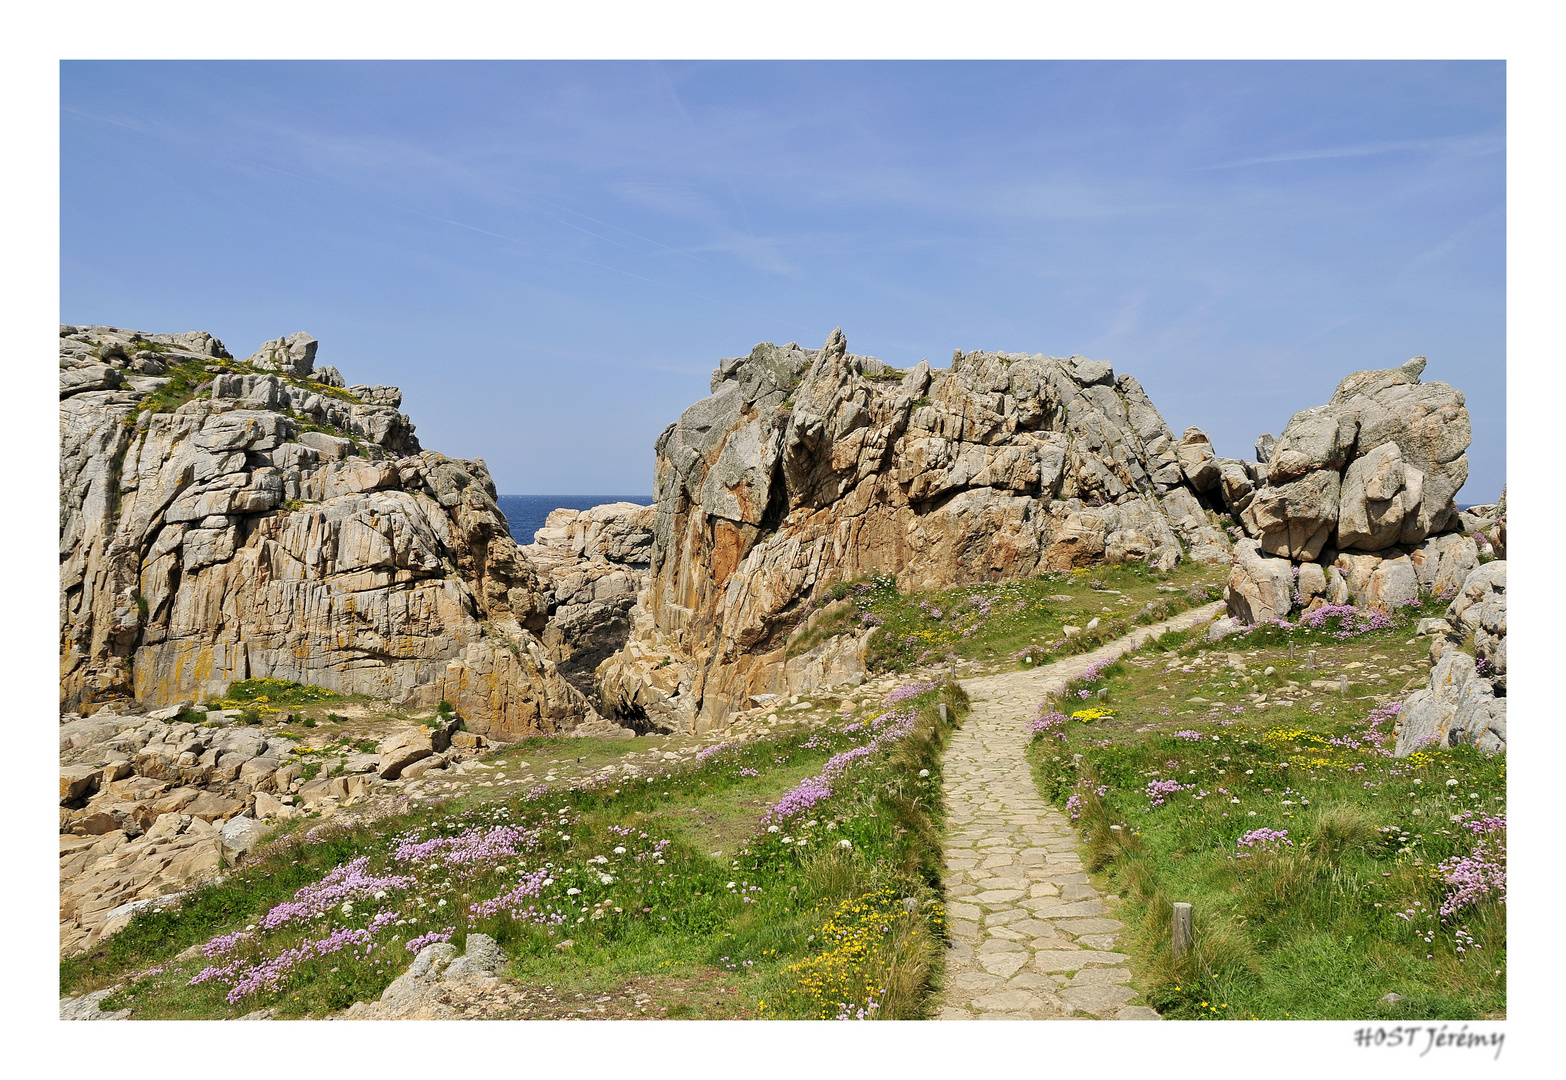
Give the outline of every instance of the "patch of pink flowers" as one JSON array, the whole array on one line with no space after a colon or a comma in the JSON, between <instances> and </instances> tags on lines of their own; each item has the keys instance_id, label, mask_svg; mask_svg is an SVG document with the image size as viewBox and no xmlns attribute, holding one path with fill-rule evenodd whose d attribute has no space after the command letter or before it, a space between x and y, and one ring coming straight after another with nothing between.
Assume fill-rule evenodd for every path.
<instances>
[{"instance_id":1,"label":"patch of pink flowers","mask_svg":"<svg viewBox=\"0 0 1566 1080\"><path fill-rule=\"evenodd\" d=\"M261 928L269 930L290 921L315 917L347 901L357 898L372 896L377 892L406 888L416 883L413 877L398 875L375 876L365 873L369 858L364 856L331 870L320 882L300 889L293 900L275 906L262 919Z\"/></svg>"},{"instance_id":2,"label":"patch of pink flowers","mask_svg":"<svg viewBox=\"0 0 1566 1080\"><path fill-rule=\"evenodd\" d=\"M1449 890L1439 910L1443 917L1449 916L1483 899L1492 898L1503 904L1506 900L1507 852L1504 834L1507 826L1507 815L1479 816L1471 810L1453 819L1478 838L1471 853L1446 859L1436 868Z\"/></svg>"},{"instance_id":3,"label":"patch of pink flowers","mask_svg":"<svg viewBox=\"0 0 1566 1080\"><path fill-rule=\"evenodd\" d=\"M447 927L441 931L431 931L408 941L405 946L406 951L416 954L425 947L432 944L449 942L454 932L455 927Z\"/></svg>"},{"instance_id":4,"label":"patch of pink flowers","mask_svg":"<svg viewBox=\"0 0 1566 1080\"><path fill-rule=\"evenodd\" d=\"M1164 805L1167 797L1188 789L1188 785L1182 785L1174 780L1151 780L1144 786L1144 793L1150 801L1150 809Z\"/></svg>"},{"instance_id":5,"label":"patch of pink flowers","mask_svg":"<svg viewBox=\"0 0 1566 1080\"><path fill-rule=\"evenodd\" d=\"M868 743L836 754L826 762L820 774L803 780L772 805L762 819L762 825L777 823L808 810L831 797L833 793L832 783L854 762L870 756L880 749L911 735L917 719L915 711L910 709L892 710L872 718L867 727L875 733ZM919 694L935 685L929 684L918 689ZM907 693L899 701L916 695ZM851 725L844 730L852 730L860 725Z\"/></svg>"},{"instance_id":6,"label":"patch of pink flowers","mask_svg":"<svg viewBox=\"0 0 1566 1080\"><path fill-rule=\"evenodd\" d=\"M1288 838L1288 830L1275 830L1267 827L1263 827L1246 832L1237 839L1237 847L1244 849L1234 857L1241 858L1248 858L1254 853L1277 852L1286 847L1294 847L1293 841Z\"/></svg>"},{"instance_id":7,"label":"patch of pink flowers","mask_svg":"<svg viewBox=\"0 0 1566 1080\"><path fill-rule=\"evenodd\" d=\"M525 850L538 847L541 841L540 830L508 825L470 827L452 837L437 837L418 843L406 841L398 845L392 856L398 863L435 861L450 866L476 869L483 865L514 856Z\"/></svg>"},{"instance_id":8,"label":"patch of pink flowers","mask_svg":"<svg viewBox=\"0 0 1566 1080\"><path fill-rule=\"evenodd\" d=\"M907 684L891 691L887 696L884 703L888 708L908 699L927 692L936 688L938 684L933 682Z\"/></svg>"},{"instance_id":9,"label":"patch of pink flowers","mask_svg":"<svg viewBox=\"0 0 1566 1080\"><path fill-rule=\"evenodd\" d=\"M546 886L553 883L553 878L548 870L538 870L523 876L516 887L510 891L486 901L470 905L470 911L477 916L487 916L505 912L515 915L516 910L521 909L524 900L537 898Z\"/></svg>"},{"instance_id":10,"label":"patch of pink flowers","mask_svg":"<svg viewBox=\"0 0 1566 1080\"><path fill-rule=\"evenodd\" d=\"M1055 711L1051 711L1037 716L1030 720L1028 729L1031 736L1038 736L1043 735L1055 738L1063 741L1067 739L1066 729L1067 717L1063 714Z\"/></svg>"},{"instance_id":11,"label":"patch of pink flowers","mask_svg":"<svg viewBox=\"0 0 1566 1080\"><path fill-rule=\"evenodd\" d=\"M275 990L293 969L301 963L350 948L363 948L366 956L375 946L373 938L395 918L395 913L384 912L377 915L365 929L338 928L322 939L306 941L271 958L250 965L238 960L224 967L207 967L189 981L190 986L213 980L232 984L225 998L232 1005L262 990Z\"/></svg>"}]
</instances>

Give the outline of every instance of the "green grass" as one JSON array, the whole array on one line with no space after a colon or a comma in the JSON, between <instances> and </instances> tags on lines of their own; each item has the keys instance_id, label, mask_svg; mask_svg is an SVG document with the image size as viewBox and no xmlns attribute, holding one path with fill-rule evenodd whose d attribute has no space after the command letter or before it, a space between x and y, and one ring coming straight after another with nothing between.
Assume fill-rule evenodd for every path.
<instances>
[{"instance_id":1,"label":"green grass","mask_svg":"<svg viewBox=\"0 0 1566 1080\"><path fill-rule=\"evenodd\" d=\"M161 413L172 412L182 405L196 397L201 386L213 377L205 370L209 360L194 359L170 365L161 378L168 379L166 383L143 398L129 422L134 422L135 417L143 413Z\"/></svg>"},{"instance_id":2,"label":"green grass","mask_svg":"<svg viewBox=\"0 0 1566 1080\"><path fill-rule=\"evenodd\" d=\"M866 665L874 672L907 672L951 658L980 663L992 671L1031 667L1095 648L1140 626L1167 619L1197 604L1217 598L1225 569L1186 563L1165 574L1136 561L1097 569L1045 574L1019 583L969 585L941 591L903 593L891 575L835 585L821 606L814 627L802 623L788 642L789 655L800 655L836 634L878 625L866 648ZM1093 630L1086 629L1094 617L1100 622Z\"/></svg>"},{"instance_id":3,"label":"green grass","mask_svg":"<svg viewBox=\"0 0 1566 1080\"><path fill-rule=\"evenodd\" d=\"M1065 713L1093 706L1097 717L1064 723L1065 740L1037 735L1030 751L1042 792L1075 815L1088 847L1090 868L1127 899L1120 912L1149 1002L1170 1018L1355 1019L1479 1019L1505 1016L1505 905L1494 893L1443 917L1431 917L1451 890L1440 864L1473 853L1478 838L1466 823L1505 812L1505 762L1465 748L1390 759L1393 714L1385 708L1425 681L1428 638L1410 642L1412 622L1440 605L1397 614L1394 627L1341 638L1337 619L1318 629L1267 627L1215 643L1174 639L1130 655L1090 680L1077 680L1051 708ZM1177 962L1171 955L1171 903L1193 904L1195 951ZM1263 827L1288 834L1260 849L1239 844L1240 837ZM1149 784L1181 784L1158 800ZM1504 856L1504 829L1488 840ZM1394 1006L1380 1003L1389 992L1402 996ZM1351 675L1346 694L1338 676Z\"/></svg>"},{"instance_id":4,"label":"green grass","mask_svg":"<svg viewBox=\"0 0 1566 1080\"><path fill-rule=\"evenodd\" d=\"M832 784L833 796L768 830L761 815L802 778L816 775L832 755L865 742L867 717L732 744L679 771L610 781L563 791L470 788L463 797L437 800L347 831L309 820L293 823L256 863L198 890L178 910L143 914L92 954L61 963L62 994L123 985L112 1001L140 1018L222 1018L270 1006L282 1016L319 1016L375 997L412 960L407 941L447 927L460 948L468 931L491 934L512 957L511 978L567 995L633 985L664 993L664 1015L702 1017L820 1017L886 988L878 1003L887 1019L921 1017L940 957L939 851L940 753L950 726L937 715L942 701L955 719L966 711L966 697L950 683L901 704L917 715L911 734L850 765ZM255 931L227 955L173 962L179 951L261 924L267 912L356 857L375 875L414 875L415 884L387 884L380 900L361 894L352 910ZM345 949L305 959L278 983L230 1004L223 980L189 983L205 965L259 962L342 929L362 929L382 909L402 921L379 930L375 950ZM632 740L540 739L508 748L490 759L501 775L521 762L610 761ZM460 864L394 858L398 843L486 834L520 836L515 851ZM473 912L471 906L504 895L536 870L549 882L507 909Z\"/></svg>"},{"instance_id":5,"label":"green grass","mask_svg":"<svg viewBox=\"0 0 1566 1080\"><path fill-rule=\"evenodd\" d=\"M169 413L205 392L214 376L206 367L216 365L233 374L261 374L270 375L317 394L353 404L362 403L359 398L343 389L277 372L258 370L248 363L231 359L198 358L171 364L161 377L169 381L145 396L127 422L132 422L142 413ZM320 426L290 411L290 415L307 430L319 430L334 434L343 434ZM138 343L127 347L128 354L145 348L164 354L169 347L152 343Z\"/></svg>"},{"instance_id":6,"label":"green grass","mask_svg":"<svg viewBox=\"0 0 1566 1080\"><path fill-rule=\"evenodd\" d=\"M231 683L225 696L215 703L224 708L261 705L284 706L309 705L343 700L345 696L322 687L281 679L259 678Z\"/></svg>"}]
</instances>

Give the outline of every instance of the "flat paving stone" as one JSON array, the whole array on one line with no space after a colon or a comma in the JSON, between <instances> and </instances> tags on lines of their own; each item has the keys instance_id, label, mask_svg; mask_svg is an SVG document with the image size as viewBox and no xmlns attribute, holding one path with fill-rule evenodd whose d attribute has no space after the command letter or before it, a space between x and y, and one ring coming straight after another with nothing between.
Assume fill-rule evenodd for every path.
<instances>
[{"instance_id":1,"label":"flat paving stone","mask_svg":"<svg viewBox=\"0 0 1566 1080\"><path fill-rule=\"evenodd\" d=\"M1130 981L1130 972L1122 967L1088 967L1077 972L1070 981L1072 986L1091 985L1123 984Z\"/></svg>"},{"instance_id":2,"label":"flat paving stone","mask_svg":"<svg viewBox=\"0 0 1566 1080\"><path fill-rule=\"evenodd\" d=\"M1013 908L993 911L985 915L983 923L986 927L1005 926L1027 921L1029 913L1020 909Z\"/></svg>"},{"instance_id":3,"label":"flat paving stone","mask_svg":"<svg viewBox=\"0 0 1566 1080\"><path fill-rule=\"evenodd\" d=\"M1094 934L1080 935L1075 939L1079 944L1089 948L1101 950L1114 950L1119 935L1108 933L1103 934Z\"/></svg>"},{"instance_id":4,"label":"flat paving stone","mask_svg":"<svg viewBox=\"0 0 1566 1080\"><path fill-rule=\"evenodd\" d=\"M1113 933L1124 929L1124 925L1116 920L1104 918L1062 918L1053 921L1056 927L1074 935Z\"/></svg>"},{"instance_id":5,"label":"flat paving stone","mask_svg":"<svg viewBox=\"0 0 1566 1080\"><path fill-rule=\"evenodd\" d=\"M1084 948L1069 938L1046 936L1032 940L1030 947L1035 951L1066 950L1075 951Z\"/></svg>"},{"instance_id":6,"label":"flat paving stone","mask_svg":"<svg viewBox=\"0 0 1566 1080\"><path fill-rule=\"evenodd\" d=\"M1000 938L992 938L985 939L978 949L979 954L998 953L1017 953L1024 954L1030 951L1027 946L1023 945L1020 941Z\"/></svg>"},{"instance_id":7,"label":"flat paving stone","mask_svg":"<svg viewBox=\"0 0 1566 1080\"><path fill-rule=\"evenodd\" d=\"M1026 671L1008 672L963 682L974 705L963 727L954 733L945 753L943 794L950 831L943 845L948 916L956 938L947 950L948 983L936 1013L938 1020L1015 1019L1079 1020L1094 1016L1128 1020L1160 1019L1155 1010L1127 1004L1137 996L1130 986L1129 956L1115 950L1123 924L1109 917L1115 899L1101 896L1085 872L1072 823L1040 797L1025 755L1030 737L1026 726L1041 702L1094 662L1114 659L1165 632L1190 628L1214 616L1221 602L1149 626L1087 654Z\"/></svg>"},{"instance_id":8,"label":"flat paving stone","mask_svg":"<svg viewBox=\"0 0 1566 1080\"><path fill-rule=\"evenodd\" d=\"M1066 987L1060 993L1060 997L1079 1009L1101 1015L1115 1013L1136 997L1136 992L1123 985L1103 984Z\"/></svg>"},{"instance_id":9,"label":"flat paving stone","mask_svg":"<svg viewBox=\"0 0 1566 1080\"><path fill-rule=\"evenodd\" d=\"M1085 951L1057 950L1048 950L1040 949L1033 954L1033 963L1036 969L1044 973L1061 972L1071 973L1089 965L1090 961L1084 958Z\"/></svg>"},{"instance_id":10,"label":"flat paving stone","mask_svg":"<svg viewBox=\"0 0 1566 1080\"><path fill-rule=\"evenodd\" d=\"M1155 1010L1142 1006L1127 1006L1116 1013L1113 1019L1117 1021L1163 1021L1162 1016Z\"/></svg>"},{"instance_id":11,"label":"flat paving stone","mask_svg":"<svg viewBox=\"0 0 1566 1080\"><path fill-rule=\"evenodd\" d=\"M978 964L986 971L1006 979L1016 973L1030 961L1027 952L1017 953L993 953L980 955Z\"/></svg>"},{"instance_id":12,"label":"flat paving stone","mask_svg":"<svg viewBox=\"0 0 1566 1080\"><path fill-rule=\"evenodd\" d=\"M976 902L987 905L999 904L1017 900L1025 896L1024 889L1000 889L981 892L973 897Z\"/></svg>"},{"instance_id":13,"label":"flat paving stone","mask_svg":"<svg viewBox=\"0 0 1566 1080\"><path fill-rule=\"evenodd\" d=\"M971 1005L982 1010L995 1010L1012 1012L1042 1009L1046 1007L1044 1000L1024 989L1012 989L1001 992L983 995L972 1000Z\"/></svg>"}]
</instances>

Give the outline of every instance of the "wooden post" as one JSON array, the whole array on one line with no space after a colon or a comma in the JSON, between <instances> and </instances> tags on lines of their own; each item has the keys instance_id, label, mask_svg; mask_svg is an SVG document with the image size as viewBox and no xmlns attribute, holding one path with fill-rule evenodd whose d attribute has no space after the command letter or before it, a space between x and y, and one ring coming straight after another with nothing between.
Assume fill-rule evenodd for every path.
<instances>
[{"instance_id":1,"label":"wooden post","mask_svg":"<svg viewBox=\"0 0 1566 1080\"><path fill-rule=\"evenodd\" d=\"M1097 693L1097 700L1102 701L1107 700L1107 688L1101 688Z\"/></svg>"},{"instance_id":2,"label":"wooden post","mask_svg":"<svg viewBox=\"0 0 1566 1080\"><path fill-rule=\"evenodd\" d=\"M1341 675L1340 682L1340 695L1346 696L1348 688L1349 682L1347 674L1345 673Z\"/></svg>"},{"instance_id":3,"label":"wooden post","mask_svg":"<svg viewBox=\"0 0 1566 1080\"><path fill-rule=\"evenodd\" d=\"M948 723L948 707L944 702L938 704L938 709L941 720L943 724Z\"/></svg>"},{"instance_id":4,"label":"wooden post","mask_svg":"<svg viewBox=\"0 0 1566 1080\"><path fill-rule=\"evenodd\" d=\"M1172 906L1173 910L1172 923L1172 955L1177 959L1185 955L1192 947L1192 904L1176 902Z\"/></svg>"},{"instance_id":5,"label":"wooden post","mask_svg":"<svg viewBox=\"0 0 1566 1080\"><path fill-rule=\"evenodd\" d=\"M1316 664L1314 650L1308 650L1306 666L1307 670L1316 670Z\"/></svg>"}]
</instances>

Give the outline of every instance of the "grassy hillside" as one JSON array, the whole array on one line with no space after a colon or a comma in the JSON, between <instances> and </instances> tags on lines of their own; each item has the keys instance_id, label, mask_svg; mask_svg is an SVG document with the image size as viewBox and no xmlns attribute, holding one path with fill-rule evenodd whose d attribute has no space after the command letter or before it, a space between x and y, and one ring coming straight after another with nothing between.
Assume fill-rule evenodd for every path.
<instances>
[{"instance_id":1,"label":"grassy hillside","mask_svg":"<svg viewBox=\"0 0 1566 1080\"><path fill-rule=\"evenodd\" d=\"M965 674L1039 666L1062 656L1086 652L1139 626L1152 624L1218 597L1228 568L1185 563L1165 574L1136 561L1118 565L1044 574L1026 581L968 585L946 590L910 593L899 591L898 581L890 575L838 584L789 641L789 654L800 655L835 634L873 627L865 659L871 671L903 673L953 660L966 664Z\"/></svg>"}]
</instances>

